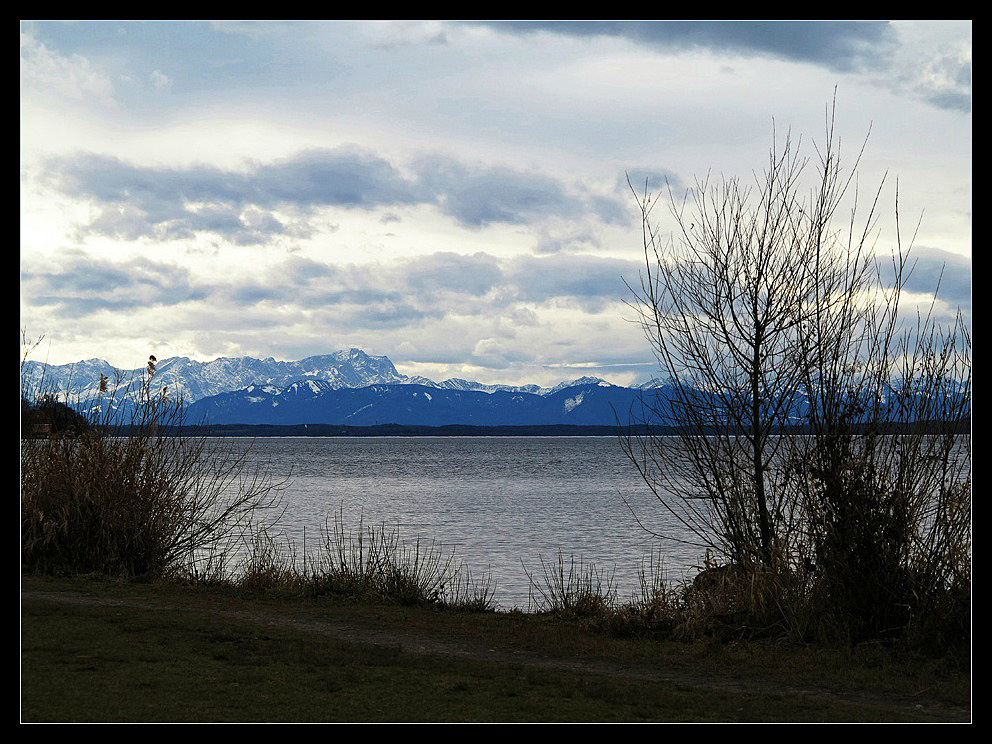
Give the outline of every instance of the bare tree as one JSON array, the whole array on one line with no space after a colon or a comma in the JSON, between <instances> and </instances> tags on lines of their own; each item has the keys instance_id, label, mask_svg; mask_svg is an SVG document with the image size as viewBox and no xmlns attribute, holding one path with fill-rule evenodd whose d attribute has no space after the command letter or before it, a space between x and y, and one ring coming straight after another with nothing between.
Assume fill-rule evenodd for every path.
<instances>
[{"instance_id":1,"label":"bare tree","mask_svg":"<svg viewBox=\"0 0 992 744\"><path fill-rule=\"evenodd\" d=\"M940 329L930 314L919 315L916 325L905 329L898 318L902 291L912 271L911 246L903 246L898 229L887 265L880 263L874 245L882 183L860 214L856 175L863 145L849 170L842 168L832 108L827 111L825 138L814 162L800 155L801 143L774 141L766 168L750 184L736 178L698 180L690 196L659 195L631 186L642 215L645 270L632 301L667 383L662 396L645 411L645 420L668 425L678 436L628 437L626 450L662 506L679 522L688 540L734 565L818 569L836 595L877 592L876 583L907 585L890 593L889 610L920 590L915 575L923 564L938 564L925 581L946 587L964 563L947 560L948 551L966 555L970 582L970 531L963 530L970 510L970 446L960 438L970 418L970 336L960 316L951 329ZM666 202L676 229L667 235L658 229L654 209ZM882 567L869 583L862 564ZM892 619L887 616L867 623L875 632ZM847 200L854 205L843 222L837 215ZM851 576L838 577L843 565Z\"/></svg>"},{"instance_id":2,"label":"bare tree","mask_svg":"<svg viewBox=\"0 0 992 744\"><path fill-rule=\"evenodd\" d=\"M801 181L808 164L788 136L780 150L773 146L766 169L751 186L736 178L697 181L691 202L677 200L670 190L666 198L676 225L675 236L661 236L651 216L662 196L635 192L642 215L646 268L634 304L670 388L665 407L650 413L679 431L679 442L660 437L630 443L630 452L664 506L704 545L732 562L772 561L780 535L790 530L796 515L776 465L782 460L780 431L797 423L806 359L798 333L805 309L817 303L817 289L810 273L821 242L815 239L813 225L834 211L845 190L835 184L840 173L823 168L821 190L814 199L804 198Z\"/></svg>"}]
</instances>

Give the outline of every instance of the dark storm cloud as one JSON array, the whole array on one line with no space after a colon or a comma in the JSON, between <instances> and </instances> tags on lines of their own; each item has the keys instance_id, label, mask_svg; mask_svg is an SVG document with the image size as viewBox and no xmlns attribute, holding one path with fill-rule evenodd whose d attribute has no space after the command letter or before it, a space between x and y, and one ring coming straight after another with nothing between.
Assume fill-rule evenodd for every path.
<instances>
[{"instance_id":1,"label":"dark storm cloud","mask_svg":"<svg viewBox=\"0 0 992 744\"><path fill-rule=\"evenodd\" d=\"M609 197L571 194L561 182L548 176L504 167L469 166L447 158L428 158L415 163L412 177L404 176L395 166L375 154L350 147L331 150L308 150L272 163L249 163L242 172L209 166L195 165L178 168L135 165L110 156L86 154L49 160L50 179L65 193L95 201L101 210L84 230L127 240L149 237L160 239L186 239L199 232L216 233L237 244L259 244L279 235L307 236L306 217L317 207L364 209L419 204L434 205L466 227L483 227L494 223L523 224L549 216L573 217L589 211L612 223L623 218L622 209ZM288 210L299 218L295 224L287 224L272 213L277 209Z\"/></svg>"},{"instance_id":2,"label":"dark storm cloud","mask_svg":"<svg viewBox=\"0 0 992 744\"><path fill-rule=\"evenodd\" d=\"M563 22L552 21L527 21L523 22L499 22L486 24L505 32L519 34L544 32L581 37L607 36L620 37L652 47L679 50L695 48L707 48L717 52L731 52L743 54L767 54L791 60L818 64L833 70L844 71L863 69L879 63L896 44L895 33L887 23L854 21L671 21L610 22L590 21Z\"/></svg>"}]
</instances>

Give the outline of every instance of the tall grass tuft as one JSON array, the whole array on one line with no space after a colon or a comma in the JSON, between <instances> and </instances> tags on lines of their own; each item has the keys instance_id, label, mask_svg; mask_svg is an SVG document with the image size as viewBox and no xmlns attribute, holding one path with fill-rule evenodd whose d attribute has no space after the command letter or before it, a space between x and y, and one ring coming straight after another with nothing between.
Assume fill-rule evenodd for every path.
<instances>
[{"instance_id":1,"label":"tall grass tuft","mask_svg":"<svg viewBox=\"0 0 992 744\"><path fill-rule=\"evenodd\" d=\"M367 525L361 516L356 530L348 529L340 510L332 519L328 519L322 532L323 544L317 558L309 558L305 572L307 581L314 591L330 592L358 597L374 597L407 605L431 605L490 611L495 608L495 585L490 574L475 577L456 561L454 552L446 550L436 541L425 541L418 538L411 542L402 540L398 529L389 529L384 525Z\"/></svg>"},{"instance_id":2,"label":"tall grass tuft","mask_svg":"<svg viewBox=\"0 0 992 744\"><path fill-rule=\"evenodd\" d=\"M593 617L607 613L617 604L617 593L613 583L613 574L605 571L572 556L566 563L563 553L559 551L555 562L550 564L540 557L541 574L536 577L524 567L530 586L529 603L533 611L574 617Z\"/></svg>"}]
</instances>

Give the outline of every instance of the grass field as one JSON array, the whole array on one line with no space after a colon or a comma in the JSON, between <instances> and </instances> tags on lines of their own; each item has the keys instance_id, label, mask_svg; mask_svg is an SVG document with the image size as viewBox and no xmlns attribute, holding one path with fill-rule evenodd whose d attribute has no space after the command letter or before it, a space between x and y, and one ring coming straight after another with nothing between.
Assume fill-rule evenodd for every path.
<instances>
[{"instance_id":1,"label":"grass field","mask_svg":"<svg viewBox=\"0 0 992 744\"><path fill-rule=\"evenodd\" d=\"M970 671L960 665L899 655L878 646L832 650L763 643L677 642L611 638L571 621L519 613L472 612L240 592L227 588L116 581L92 576L69 580L27 576L21 580L21 718L23 722L146 721L363 722L497 722L970 721Z\"/></svg>"}]
</instances>

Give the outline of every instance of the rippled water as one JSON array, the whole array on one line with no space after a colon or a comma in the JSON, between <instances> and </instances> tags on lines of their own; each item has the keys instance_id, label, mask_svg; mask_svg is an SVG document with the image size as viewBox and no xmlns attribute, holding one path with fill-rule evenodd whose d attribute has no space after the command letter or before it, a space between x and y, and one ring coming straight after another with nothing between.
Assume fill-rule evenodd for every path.
<instances>
[{"instance_id":1,"label":"rippled water","mask_svg":"<svg viewBox=\"0 0 992 744\"><path fill-rule=\"evenodd\" d=\"M262 438L251 443L253 458L266 463L275 479L289 478L283 496L286 509L281 525L298 549L316 544L325 521L341 511L346 527L356 528L360 522L398 527L402 538L437 540L476 575L489 570L495 579L500 606L527 608L530 582L526 572L540 578L542 562L556 565L561 550L567 565L572 556L607 572L622 598L638 589L638 572L644 559L661 548L668 573L675 579L700 560L700 551L679 544L659 544L638 525L624 499L651 528L665 529L664 517L615 437L431 437L309 438Z\"/></svg>"}]
</instances>

